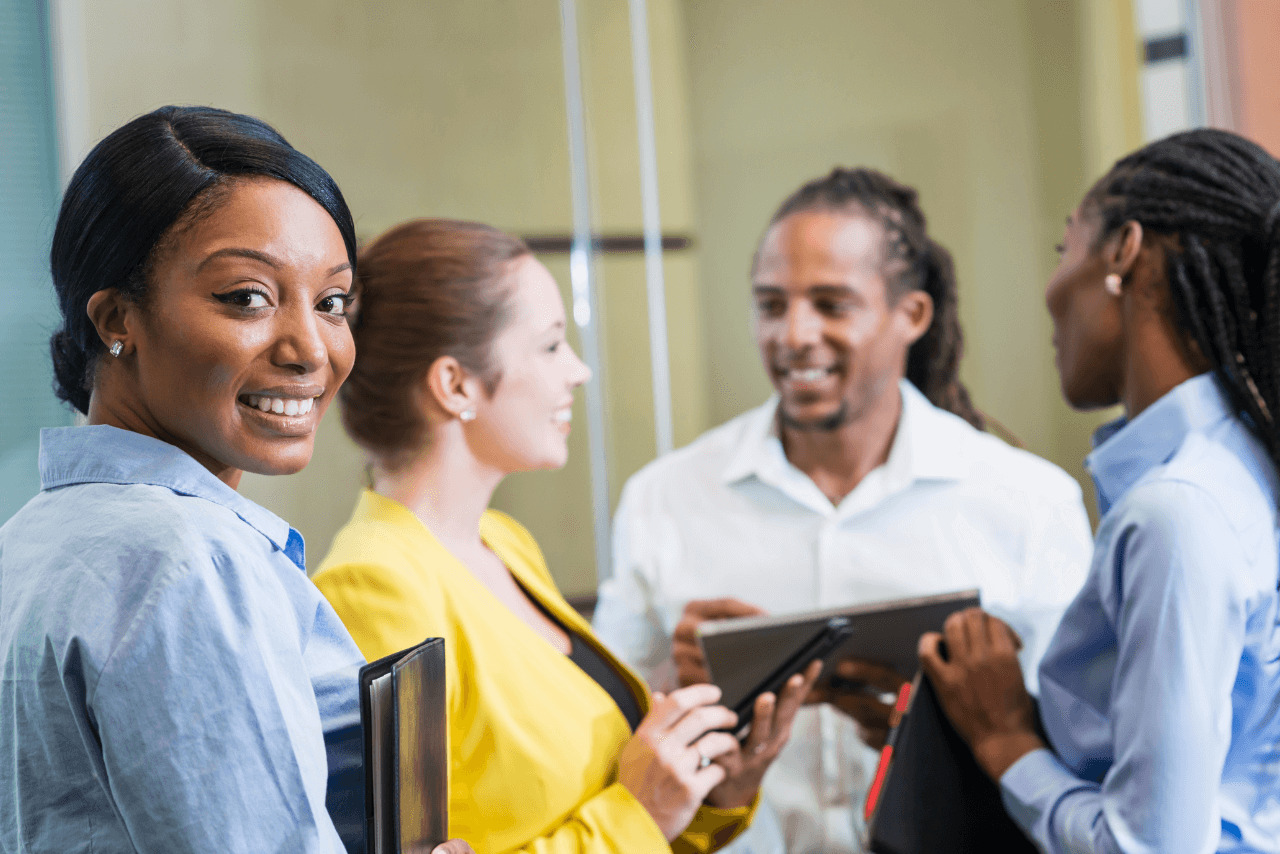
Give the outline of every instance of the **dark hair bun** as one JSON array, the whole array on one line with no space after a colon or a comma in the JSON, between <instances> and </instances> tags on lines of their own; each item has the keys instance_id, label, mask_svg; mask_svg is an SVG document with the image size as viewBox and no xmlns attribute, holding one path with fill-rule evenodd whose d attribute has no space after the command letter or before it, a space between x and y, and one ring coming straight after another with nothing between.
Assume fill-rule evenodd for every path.
<instances>
[{"instance_id":1,"label":"dark hair bun","mask_svg":"<svg viewBox=\"0 0 1280 854\"><path fill-rule=\"evenodd\" d=\"M59 330L50 337L50 348L55 380L55 392L60 399L68 403L81 412L87 414L90 395L86 382L88 376L90 358L88 353L76 343L65 328Z\"/></svg>"}]
</instances>

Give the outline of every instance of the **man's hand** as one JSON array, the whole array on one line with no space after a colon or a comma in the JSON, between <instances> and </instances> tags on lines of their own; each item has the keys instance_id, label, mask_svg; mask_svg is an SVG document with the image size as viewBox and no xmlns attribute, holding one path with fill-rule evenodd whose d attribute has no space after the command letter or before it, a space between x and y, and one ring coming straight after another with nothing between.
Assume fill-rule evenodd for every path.
<instances>
[{"instance_id":1,"label":"man's hand","mask_svg":"<svg viewBox=\"0 0 1280 854\"><path fill-rule=\"evenodd\" d=\"M860 738L869 746L878 750L883 747L893 723L892 717L898 691L908 680L896 671L871 662L857 659L845 659L836 664L833 676L820 687L811 692L807 703L827 702L852 717L858 726Z\"/></svg>"},{"instance_id":2,"label":"man's hand","mask_svg":"<svg viewBox=\"0 0 1280 854\"><path fill-rule=\"evenodd\" d=\"M680 686L704 683L709 680L709 674L697 637L697 626L704 621L738 617L763 615L768 613L758 607L734 598L723 598L708 600L693 600L688 602L673 635L673 658Z\"/></svg>"}]
</instances>

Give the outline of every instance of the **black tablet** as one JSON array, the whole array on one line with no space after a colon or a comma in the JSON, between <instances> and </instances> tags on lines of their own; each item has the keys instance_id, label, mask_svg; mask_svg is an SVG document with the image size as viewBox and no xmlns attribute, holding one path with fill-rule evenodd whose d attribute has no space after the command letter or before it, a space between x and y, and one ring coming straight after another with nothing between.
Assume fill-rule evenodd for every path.
<instances>
[{"instance_id":1,"label":"black tablet","mask_svg":"<svg viewBox=\"0 0 1280 854\"><path fill-rule=\"evenodd\" d=\"M699 627L699 639L713 683L722 688L722 704L736 711L751 707L757 694L780 687L791 674L800 671L816 657L826 662L846 658L859 658L889 667L909 679L918 669L917 646L922 633L939 630L950 613L980 605L978 590L971 589L938 595L903 599L789 615L736 618L703 622ZM834 645L822 645L821 639L833 640L830 628L832 619L845 620ZM793 667L775 687L768 687L787 668Z\"/></svg>"}]
</instances>

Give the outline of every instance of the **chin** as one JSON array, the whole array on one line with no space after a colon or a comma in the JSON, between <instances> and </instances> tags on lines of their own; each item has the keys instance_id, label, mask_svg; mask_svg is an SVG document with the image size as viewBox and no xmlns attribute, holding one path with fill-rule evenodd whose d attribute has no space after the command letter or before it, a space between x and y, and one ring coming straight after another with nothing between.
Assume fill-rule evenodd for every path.
<instances>
[{"instance_id":1,"label":"chin","mask_svg":"<svg viewBox=\"0 0 1280 854\"><path fill-rule=\"evenodd\" d=\"M784 403L779 408L780 419L784 426L797 430L808 431L827 431L835 429L845 422L847 412L845 406L838 404L821 406L817 405L807 406L788 406Z\"/></svg>"},{"instance_id":2,"label":"chin","mask_svg":"<svg viewBox=\"0 0 1280 854\"><path fill-rule=\"evenodd\" d=\"M313 455L314 446L313 442L306 442L303 446L286 448L275 454L263 453L238 461L234 465L244 471L260 475L273 476L291 475L302 471L309 463Z\"/></svg>"}]
</instances>

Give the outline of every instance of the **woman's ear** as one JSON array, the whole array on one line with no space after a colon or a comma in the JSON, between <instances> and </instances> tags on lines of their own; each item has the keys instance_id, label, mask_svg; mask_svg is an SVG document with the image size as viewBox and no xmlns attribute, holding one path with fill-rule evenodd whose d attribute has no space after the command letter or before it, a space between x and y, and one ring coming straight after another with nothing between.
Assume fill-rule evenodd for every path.
<instances>
[{"instance_id":1,"label":"woman's ear","mask_svg":"<svg viewBox=\"0 0 1280 854\"><path fill-rule=\"evenodd\" d=\"M1109 273L1116 273L1123 279L1129 278L1142 253L1144 241L1144 231L1142 225L1135 220L1129 220L1122 225L1115 235L1107 240L1104 251L1105 255L1104 259Z\"/></svg>"},{"instance_id":2,"label":"woman's ear","mask_svg":"<svg viewBox=\"0 0 1280 854\"><path fill-rule=\"evenodd\" d=\"M447 417L468 420L474 416L476 407L480 403L482 387L480 381L468 372L454 356L441 356L432 363L424 377L423 391Z\"/></svg>"},{"instance_id":3,"label":"woman's ear","mask_svg":"<svg viewBox=\"0 0 1280 854\"><path fill-rule=\"evenodd\" d=\"M136 307L124 298L116 288L107 288L93 293L86 304L86 313L93 324L105 348L115 357L131 351L137 345L132 336Z\"/></svg>"}]
</instances>

